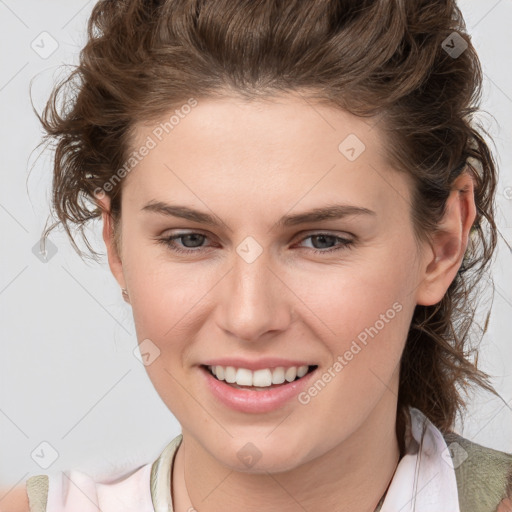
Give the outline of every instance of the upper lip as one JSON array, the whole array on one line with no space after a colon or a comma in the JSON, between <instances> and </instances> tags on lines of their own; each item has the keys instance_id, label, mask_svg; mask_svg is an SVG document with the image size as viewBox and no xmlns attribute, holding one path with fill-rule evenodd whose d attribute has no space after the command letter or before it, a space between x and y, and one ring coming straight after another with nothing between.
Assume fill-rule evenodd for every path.
<instances>
[{"instance_id":1,"label":"upper lip","mask_svg":"<svg viewBox=\"0 0 512 512\"><path fill-rule=\"evenodd\" d=\"M205 366L217 366L217 365L225 367L229 366L237 368L244 368L253 371L263 369L281 367L288 368L294 366L298 367L303 366L317 366L310 362L279 358L268 358L263 358L256 360L248 360L241 358L218 358L209 360L202 363Z\"/></svg>"}]
</instances>

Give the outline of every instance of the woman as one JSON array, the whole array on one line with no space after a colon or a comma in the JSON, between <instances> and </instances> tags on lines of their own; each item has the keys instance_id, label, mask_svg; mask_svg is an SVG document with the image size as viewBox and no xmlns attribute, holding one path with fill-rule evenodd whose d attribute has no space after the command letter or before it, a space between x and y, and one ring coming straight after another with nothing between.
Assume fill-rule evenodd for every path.
<instances>
[{"instance_id":1,"label":"woman","mask_svg":"<svg viewBox=\"0 0 512 512\"><path fill-rule=\"evenodd\" d=\"M52 205L74 244L70 227L101 216L110 268L133 311L141 356L154 387L183 428L157 459L119 478L97 482L80 472L30 478L12 510L125 510L218 511L222 510L453 511L511 511L512 454L477 445L453 432L455 416L465 405L461 390L472 383L495 393L487 378L467 357L474 285L489 261L497 239L492 207L497 176L492 155L472 120L481 86L481 69L454 1L264 1L218 0L205 2L128 0L121 2L100 1L93 10L79 67L67 81L56 88L41 119L50 139L57 140ZM60 93L73 83L77 95L60 110Z\"/></svg>"}]
</instances>

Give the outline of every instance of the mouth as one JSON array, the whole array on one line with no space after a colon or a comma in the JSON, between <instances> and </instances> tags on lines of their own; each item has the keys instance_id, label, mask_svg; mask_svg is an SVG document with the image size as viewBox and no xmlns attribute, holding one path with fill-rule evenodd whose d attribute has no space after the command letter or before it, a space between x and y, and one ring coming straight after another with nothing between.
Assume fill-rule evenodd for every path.
<instances>
[{"instance_id":1,"label":"mouth","mask_svg":"<svg viewBox=\"0 0 512 512\"><path fill-rule=\"evenodd\" d=\"M271 389L283 387L299 380L303 378L317 369L318 365L309 365L285 367L266 368L253 371L245 368L238 368L230 366L211 366L201 365L204 371L208 372L213 378L226 384L233 388L249 391L267 391Z\"/></svg>"}]
</instances>

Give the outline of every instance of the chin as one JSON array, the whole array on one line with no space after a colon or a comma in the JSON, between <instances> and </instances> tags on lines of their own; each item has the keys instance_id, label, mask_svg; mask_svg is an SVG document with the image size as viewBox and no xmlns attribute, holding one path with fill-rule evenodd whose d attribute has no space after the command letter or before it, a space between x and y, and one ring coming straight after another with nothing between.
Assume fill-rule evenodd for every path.
<instances>
[{"instance_id":1,"label":"chin","mask_svg":"<svg viewBox=\"0 0 512 512\"><path fill-rule=\"evenodd\" d=\"M273 474L287 472L293 470L301 465L300 459L281 458L280 456L272 456L274 457L264 459L264 456L253 465L246 465L245 463L241 463L238 459L232 459L228 461L219 461L231 470L242 473L255 474L260 474L264 475L269 473Z\"/></svg>"},{"instance_id":2,"label":"chin","mask_svg":"<svg viewBox=\"0 0 512 512\"><path fill-rule=\"evenodd\" d=\"M266 432L257 437L244 436L243 438L233 439L229 446L221 447L216 446L211 453L219 462L231 470L246 473L257 474L276 473L290 471L304 463L308 454L305 445L299 446L290 440L289 443L276 442L265 439Z\"/></svg>"}]
</instances>

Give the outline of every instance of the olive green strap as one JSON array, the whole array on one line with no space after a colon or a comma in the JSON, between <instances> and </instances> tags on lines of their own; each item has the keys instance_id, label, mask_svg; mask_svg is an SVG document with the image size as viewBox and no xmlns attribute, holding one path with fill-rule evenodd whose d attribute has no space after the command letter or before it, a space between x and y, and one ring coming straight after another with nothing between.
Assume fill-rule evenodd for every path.
<instances>
[{"instance_id":1,"label":"olive green strap","mask_svg":"<svg viewBox=\"0 0 512 512\"><path fill-rule=\"evenodd\" d=\"M488 448L473 442L455 433L444 433L443 435L450 452L455 469L460 507L461 512L495 512L501 500L507 497L507 485L512 486L512 454Z\"/></svg>"},{"instance_id":2,"label":"olive green strap","mask_svg":"<svg viewBox=\"0 0 512 512\"><path fill-rule=\"evenodd\" d=\"M47 475L37 475L27 479L26 483L26 487L29 503L29 508L30 512L46 512L48 495L49 479Z\"/></svg>"}]
</instances>

